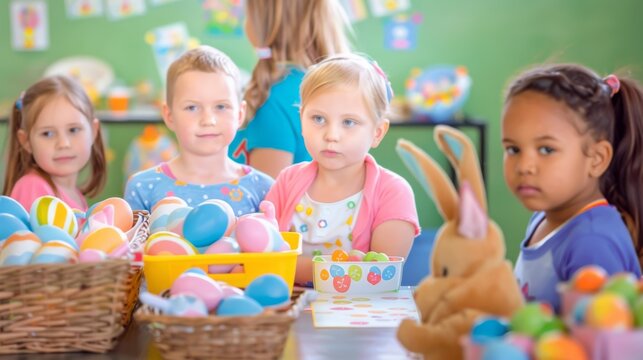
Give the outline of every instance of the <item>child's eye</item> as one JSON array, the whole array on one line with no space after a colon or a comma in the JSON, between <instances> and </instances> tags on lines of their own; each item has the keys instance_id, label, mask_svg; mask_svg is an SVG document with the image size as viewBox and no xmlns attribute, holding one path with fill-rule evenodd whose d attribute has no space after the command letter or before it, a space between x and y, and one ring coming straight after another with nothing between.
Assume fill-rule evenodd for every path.
<instances>
[{"instance_id":1,"label":"child's eye","mask_svg":"<svg viewBox=\"0 0 643 360\"><path fill-rule=\"evenodd\" d=\"M326 121L325 120L322 116L317 115L313 115L315 116L312 116L312 121L316 124L322 124Z\"/></svg>"},{"instance_id":2,"label":"child's eye","mask_svg":"<svg viewBox=\"0 0 643 360\"><path fill-rule=\"evenodd\" d=\"M72 133L77 133L81 131L83 129L80 127L73 127L69 129L69 132Z\"/></svg>"},{"instance_id":3,"label":"child's eye","mask_svg":"<svg viewBox=\"0 0 643 360\"><path fill-rule=\"evenodd\" d=\"M508 155L514 155L518 153L519 151L519 149L515 146L508 146L506 147L505 148L505 153Z\"/></svg>"},{"instance_id":4,"label":"child's eye","mask_svg":"<svg viewBox=\"0 0 643 360\"><path fill-rule=\"evenodd\" d=\"M53 136L53 131L44 131L39 134L43 137L49 138Z\"/></svg>"},{"instance_id":5,"label":"child's eye","mask_svg":"<svg viewBox=\"0 0 643 360\"><path fill-rule=\"evenodd\" d=\"M344 119L343 121L343 125L346 127L352 127L356 125L358 123L355 120L351 119Z\"/></svg>"},{"instance_id":6,"label":"child's eye","mask_svg":"<svg viewBox=\"0 0 643 360\"><path fill-rule=\"evenodd\" d=\"M216 110L221 111L226 110L231 107L230 106L226 104L219 104L215 106Z\"/></svg>"},{"instance_id":7,"label":"child's eye","mask_svg":"<svg viewBox=\"0 0 643 360\"><path fill-rule=\"evenodd\" d=\"M550 147L544 146L538 148L538 152L543 155L548 155L554 152L554 149Z\"/></svg>"},{"instance_id":8,"label":"child's eye","mask_svg":"<svg viewBox=\"0 0 643 360\"><path fill-rule=\"evenodd\" d=\"M197 106L195 105L189 105L185 107L185 111L186 110L190 112L193 112L197 110Z\"/></svg>"}]
</instances>

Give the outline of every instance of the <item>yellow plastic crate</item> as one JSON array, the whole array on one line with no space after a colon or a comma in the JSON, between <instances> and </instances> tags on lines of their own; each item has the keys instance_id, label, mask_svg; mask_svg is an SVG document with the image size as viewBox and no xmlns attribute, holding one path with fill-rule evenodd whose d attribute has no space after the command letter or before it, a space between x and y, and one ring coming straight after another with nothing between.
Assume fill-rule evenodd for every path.
<instances>
[{"instance_id":1,"label":"yellow plastic crate","mask_svg":"<svg viewBox=\"0 0 643 360\"><path fill-rule=\"evenodd\" d=\"M230 285L244 289L250 282L259 276L270 273L281 276L289 286L290 293L292 294L297 260L297 256L301 253L301 234L294 232L281 232L282 237L290 245L291 250L279 252L257 253L222 254L177 255L173 256L161 256L143 255L143 270L149 292L158 294L170 288L175 279L186 270L192 268L199 268L208 273L208 265L240 264L244 266L244 273L207 274L212 278L219 281L223 281Z\"/></svg>"}]
</instances>

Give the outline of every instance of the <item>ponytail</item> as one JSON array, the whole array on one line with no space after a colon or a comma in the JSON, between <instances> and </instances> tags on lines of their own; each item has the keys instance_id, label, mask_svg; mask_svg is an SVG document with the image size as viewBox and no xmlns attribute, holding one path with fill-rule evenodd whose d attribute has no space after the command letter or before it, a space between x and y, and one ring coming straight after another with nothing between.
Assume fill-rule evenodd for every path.
<instances>
[{"instance_id":1,"label":"ponytail","mask_svg":"<svg viewBox=\"0 0 643 360\"><path fill-rule=\"evenodd\" d=\"M632 236L637 254L639 258L639 262L643 264L643 127L643 91L635 81L620 77L620 89L612 96L611 101L615 119L612 145L614 150L613 159L607 171L601 179L601 189L609 202L619 208Z\"/></svg>"},{"instance_id":2,"label":"ponytail","mask_svg":"<svg viewBox=\"0 0 643 360\"><path fill-rule=\"evenodd\" d=\"M9 196L15 184L29 169L34 168L36 164L31 154L24 149L20 143L18 137L18 131L23 128L22 123L23 119L22 114L22 105L23 101L22 96L13 105L9 123L8 144L8 150L7 148L8 157L6 165L5 177L3 189L3 194Z\"/></svg>"}]
</instances>

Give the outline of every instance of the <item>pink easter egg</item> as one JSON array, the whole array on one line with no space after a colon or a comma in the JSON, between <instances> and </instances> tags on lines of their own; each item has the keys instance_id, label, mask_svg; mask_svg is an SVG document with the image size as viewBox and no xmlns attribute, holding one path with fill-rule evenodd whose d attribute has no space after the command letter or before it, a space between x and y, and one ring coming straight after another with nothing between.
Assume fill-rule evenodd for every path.
<instances>
[{"instance_id":1,"label":"pink easter egg","mask_svg":"<svg viewBox=\"0 0 643 360\"><path fill-rule=\"evenodd\" d=\"M95 214L101 212L107 206L113 206L113 225L115 226L124 232L128 231L132 227L133 221L133 212L128 202L121 198L117 197L110 197L94 205L88 212L90 217Z\"/></svg>"},{"instance_id":2,"label":"pink easter egg","mask_svg":"<svg viewBox=\"0 0 643 360\"><path fill-rule=\"evenodd\" d=\"M218 283L221 287L223 296L225 298L231 296L240 295L244 295L244 291L243 290L236 287L230 285L224 282L218 281Z\"/></svg>"},{"instance_id":3,"label":"pink easter egg","mask_svg":"<svg viewBox=\"0 0 643 360\"><path fill-rule=\"evenodd\" d=\"M108 255L104 252L100 250L96 249L84 249L86 250L81 250L79 254L79 263L98 262L103 261L107 259Z\"/></svg>"},{"instance_id":4,"label":"pink easter egg","mask_svg":"<svg viewBox=\"0 0 643 360\"><path fill-rule=\"evenodd\" d=\"M269 222L263 219L256 217L245 217L239 219L235 230L237 241L243 253L244 252L270 252L275 250L275 243L283 240L277 228L276 228Z\"/></svg>"},{"instance_id":5,"label":"pink easter egg","mask_svg":"<svg viewBox=\"0 0 643 360\"><path fill-rule=\"evenodd\" d=\"M146 243L144 251L145 255L194 255L198 253L197 249L190 243L188 241L177 234L166 231L162 231L150 235Z\"/></svg>"},{"instance_id":6,"label":"pink easter egg","mask_svg":"<svg viewBox=\"0 0 643 360\"><path fill-rule=\"evenodd\" d=\"M182 274L175 280L170 289L171 295L177 295L182 294L195 296L202 299L209 311L214 310L223 297L223 292L220 285L214 280L205 274L202 270L198 272L188 270Z\"/></svg>"},{"instance_id":7,"label":"pink easter egg","mask_svg":"<svg viewBox=\"0 0 643 360\"><path fill-rule=\"evenodd\" d=\"M275 208L273 203L269 201L265 200L260 203L259 208L259 213L251 213L241 216L244 217L257 217L265 220L269 222L278 229L279 227L275 214Z\"/></svg>"},{"instance_id":8,"label":"pink easter egg","mask_svg":"<svg viewBox=\"0 0 643 360\"><path fill-rule=\"evenodd\" d=\"M89 233L80 246L80 250L93 249L100 250L108 254L127 243L127 237L123 231L119 228L114 226L106 226Z\"/></svg>"},{"instance_id":9,"label":"pink easter egg","mask_svg":"<svg viewBox=\"0 0 643 360\"><path fill-rule=\"evenodd\" d=\"M223 237L214 243L206 249L205 254L217 254L236 253L240 253L240 248L237 242L234 238L228 237ZM224 264L220 265L211 265L207 268L209 273L227 273L237 264Z\"/></svg>"},{"instance_id":10,"label":"pink easter egg","mask_svg":"<svg viewBox=\"0 0 643 360\"><path fill-rule=\"evenodd\" d=\"M174 210L180 208L184 208L188 206L184 200L180 198L171 196L172 197L166 197L157 202L152 208L149 221L150 225L150 233L154 233L160 231L168 231L167 224L169 216Z\"/></svg>"},{"instance_id":11,"label":"pink easter egg","mask_svg":"<svg viewBox=\"0 0 643 360\"><path fill-rule=\"evenodd\" d=\"M29 264L34 254L42 245L41 240L33 232L26 230L21 230L14 233L7 238L3 244L2 249L0 252L0 266L19 265Z\"/></svg>"},{"instance_id":12,"label":"pink easter egg","mask_svg":"<svg viewBox=\"0 0 643 360\"><path fill-rule=\"evenodd\" d=\"M160 208L168 205L172 207L184 207L188 206L186 202L181 198L173 196L169 196L160 200L155 204L154 205L151 210L151 213L153 213L158 209Z\"/></svg>"}]
</instances>

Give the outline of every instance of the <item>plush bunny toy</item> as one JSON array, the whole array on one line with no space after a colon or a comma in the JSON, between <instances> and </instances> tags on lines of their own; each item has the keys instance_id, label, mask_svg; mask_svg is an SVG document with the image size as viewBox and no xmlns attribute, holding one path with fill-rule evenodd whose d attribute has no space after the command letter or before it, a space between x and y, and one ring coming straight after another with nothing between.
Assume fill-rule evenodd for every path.
<instances>
[{"instance_id":1,"label":"plush bunny toy","mask_svg":"<svg viewBox=\"0 0 643 360\"><path fill-rule=\"evenodd\" d=\"M446 174L432 158L410 142L400 139L396 149L403 161L433 199L445 221L437 233L431 260L431 274L417 286L414 296L420 314L421 324L406 318L400 325L397 335L402 345L411 352L421 353L425 359L460 359L463 355L459 339L468 333L477 318L483 315L511 316L524 302L510 263L505 258L505 247L502 233L499 227L488 218L485 191L476 154L470 140L462 133L450 127L440 125L436 127L434 135L440 149L447 157L456 171L460 188L459 195Z\"/></svg>"}]
</instances>

